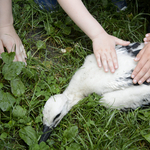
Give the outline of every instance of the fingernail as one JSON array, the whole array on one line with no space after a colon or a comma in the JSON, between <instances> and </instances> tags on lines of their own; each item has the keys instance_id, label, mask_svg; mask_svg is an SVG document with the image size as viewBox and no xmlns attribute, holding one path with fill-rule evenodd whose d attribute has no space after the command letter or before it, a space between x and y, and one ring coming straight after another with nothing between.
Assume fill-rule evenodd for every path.
<instances>
[{"instance_id":1,"label":"fingernail","mask_svg":"<svg viewBox=\"0 0 150 150\"><path fill-rule=\"evenodd\" d=\"M136 57L135 56L134 60L137 61L140 59Z\"/></svg>"},{"instance_id":2,"label":"fingernail","mask_svg":"<svg viewBox=\"0 0 150 150\"><path fill-rule=\"evenodd\" d=\"M138 84L142 84L142 83L141 79L138 83Z\"/></svg>"},{"instance_id":3,"label":"fingernail","mask_svg":"<svg viewBox=\"0 0 150 150\"><path fill-rule=\"evenodd\" d=\"M105 72L108 72L108 69L105 69Z\"/></svg>"},{"instance_id":4,"label":"fingernail","mask_svg":"<svg viewBox=\"0 0 150 150\"><path fill-rule=\"evenodd\" d=\"M136 84L138 82L135 80L133 80L133 83Z\"/></svg>"},{"instance_id":5,"label":"fingernail","mask_svg":"<svg viewBox=\"0 0 150 150\"><path fill-rule=\"evenodd\" d=\"M114 72L116 70L112 69L111 72Z\"/></svg>"},{"instance_id":6,"label":"fingernail","mask_svg":"<svg viewBox=\"0 0 150 150\"><path fill-rule=\"evenodd\" d=\"M149 84L150 80L150 79L148 79L147 81Z\"/></svg>"},{"instance_id":7,"label":"fingernail","mask_svg":"<svg viewBox=\"0 0 150 150\"><path fill-rule=\"evenodd\" d=\"M115 68L116 69L119 67L116 65Z\"/></svg>"},{"instance_id":8,"label":"fingernail","mask_svg":"<svg viewBox=\"0 0 150 150\"><path fill-rule=\"evenodd\" d=\"M147 41L147 38L144 38L144 41Z\"/></svg>"},{"instance_id":9,"label":"fingernail","mask_svg":"<svg viewBox=\"0 0 150 150\"><path fill-rule=\"evenodd\" d=\"M144 42L144 44L147 44L149 42Z\"/></svg>"},{"instance_id":10,"label":"fingernail","mask_svg":"<svg viewBox=\"0 0 150 150\"><path fill-rule=\"evenodd\" d=\"M148 35L150 34L146 34L146 37L150 36Z\"/></svg>"},{"instance_id":11,"label":"fingernail","mask_svg":"<svg viewBox=\"0 0 150 150\"><path fill-rule=\"evenodd\" d=\"M135 76L136 75L131 75L131 78L134 78Z\"/></svg>"}]
</instances>

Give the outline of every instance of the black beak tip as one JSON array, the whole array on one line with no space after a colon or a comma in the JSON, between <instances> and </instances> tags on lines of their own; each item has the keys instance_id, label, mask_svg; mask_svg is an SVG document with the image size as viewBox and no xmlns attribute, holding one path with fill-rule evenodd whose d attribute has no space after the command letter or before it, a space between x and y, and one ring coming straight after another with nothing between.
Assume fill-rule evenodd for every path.
<instances>
[{"instance_id":1,"label":"black beak tip","mask_svg":"<svg viewBox=\"0 0 150 150\"><path fill-rule=\"evenodd\" d=\"M39 144L42 142L46 142L49 137L51 134L53 129L45 125L43 127L43 133L38 143Z\"/></svg>"}]
</instances>

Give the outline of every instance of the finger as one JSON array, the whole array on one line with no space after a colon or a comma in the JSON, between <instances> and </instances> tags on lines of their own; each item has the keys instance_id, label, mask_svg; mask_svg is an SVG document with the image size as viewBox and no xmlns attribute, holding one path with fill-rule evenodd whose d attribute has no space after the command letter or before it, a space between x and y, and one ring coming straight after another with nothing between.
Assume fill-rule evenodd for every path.
<instances>
[{"instance_id":1,"label":"finger","mask_svg":"<svg viewBox=\"0 0 150 150\"><path fill-rule=\"evenodd\" d=\"M106 56L105 54L102 54L101 58L102 64L104 68L104 71L107 72L108 72L108 66Z\"/></svg>"},{"instance_id":2,"label":"finger","mask_svg":"<svg viewBox=\"0 0 150 150\"><path fill-rule=\"evenodd\" d=\"M9 43L5 46L6 48L8 53L12 52L16 52L15 51L16 44L14 43L15 44L11 43Z\"/></svg>"},{"instance_id":3,"label":"finger","mask_svg":"<svg viewBox=\"0 0 150 150\"><path fill-rule=\"evenodd\" d=\"M8 53L13 52L15 52L16 44L14 43L15 44L11 43L9 43L5 46L6 48ZM13 61L17 61L17 58L15 54L15 57Z\"/></svg>"},{"instance_id":4,"label":"finger","mask_svg":"<svg viewBox=\"0 0 150 150\"><path fill-rule=\"evenodd\" d=\"M27 57L26 54L25 50L23 45L21 43L20 48L20 50L22 54L22 58L25 63L25 58Z\"/></svg>"},{"instance_id":5,"label":"finger","mask_svg":"<svg viewBox=\"0 0 150 150\"><path fill-rule=\"evenodd\" d=\"M150 33L147 33L145 36L144 40L143 38L144 44L146 44L150 42Z\"/></svg>"},{"instance_id":6,"label":"finger","mask_svg":"<svg viewBox=\"0 0 150 150\"><path fill-rule=\"evenodd\" d=\"M147 80L148 80L148 79L150 76L150 70L148 70L148 72L142 76L142 78L138 80L138 84L142 84L143 83Z\"/></svg>"},{"instance_id":7,"label":"finger","mask_svg":"<svg viewBox=\"0 0 150 150\"><path fill-rule=\"evenodd\" d=\"M22 49L23 53L25 58L27 58L26 52L24 47L21 43L20 49Z\"/></svg>"},{"instance_id":8,"label":"finger","mask_svg":"<svg viewBox=\"0 0 150 150\"><path fill-rule=\"evenodd\" d=\"M114 68L117 69L118 67L118 61L116 53L115 49L114 51L113 49L114 53L111 53L111 55L113 62Z\"/></svg>"},{"instance_id":9,"label":"finger","mask_svg":"<svg viewBox=\"0 0 150 150\"><path fill-rule=\"evenodd\" d=\"M110 56L107 56L107 61L109 68L112 73L116 72L115 71L112 59Z\"/></svg>"},{"instance_id":10,"label":"finger","mask_svg":"<svg viewBox=\"0 0 150 150\"><path fill-rule=\"evenodd\" d=\"M137 55L134 59L135 61L139 61L143 55L144 52L146 48L144 47Z\"/></svg>"},{"instance_id":11,"label":"finger","mask_svg":"<svg viewBox=\"0 0 150 150\"><path fill-rule=\"evenodd\" d=\"M134 83L136 83L138 79L139 80L142 77L142 75L138 74L145 64L146 62L145 59L142 59L138 63L133 72L133 71L131 77L134 78L137 76L137 78L134 80ZM137 76L137 74L139 75Z\"/></svg>"},{"instance_id":12,"label":"finger","mask_svg":"<svg viewBox=\"0 0 150 150\"><path fill-rule=\"evenodd\" d=\"M0 54L4 52L4 50L3 45L1 39L0 41Z\"/></svg>"},{"instance_id":13,"label":"finger","mask_svg":"<svg viewBox=\"0 0 150 150\"><path fill-rule=\"evenodd\" d=\"M113 73L116 71L114 70L118 68L117 58L115 50L113 50L115 49L111 50L111 55L107 55L108 66L109 66L111 72Z\"/></svg>"},{"instance_id":14,"label":"finger","mask_svg":"<svg viewBox=\"0 0 150 150\"><path fill-rule=\"evenodd\" d=\"M143 40L145 45L149 43L150 43L149 39L148 41L147 38L144 38Z\"/></svg>"},{"instance_id":15,"label":"finger","mask_svg":"<svg viewBox=\"0 0 150 150\"><path fill-rule=\"evenodd\" d=\"M149 69L149 65L148 62L146 63L144 64L146 65L142 64L144 66L141 67L140 65L141 68L135 76L133 80L134 85L135 84L138 82L140 84L141 84L148 78L147 73Z\"/></svg>"},{"instance_id":16,"label":"finger","mask_svg":"<svg viewBox=\"0 0 150 150\"><path fill-rule=\"evenodd\" d=\"M14 42L14 44L10 42L11 43L9 43L5 46L7 50L8 53L12 52L16 52L15 51L16 44ZM16 54L15 57L13 61L17 61Z\"/></svg>"},{"instance_id":17,"label":"finger","mask_svg":"<svg viewBox=\"0 0 150 150\"><path fill-rule=\"evenodd\" d=\"M17 61L20 61L25 62L24 50L22 46L21 45L18 47L16 47L16 53Z\"/></svg>"},{"instance_id":18,"label":"finger","mask_svg":"<svg viewBox=\"0 0 150 150\"><path fill-rule=\"evenodd\" d=\"M129 41L125 41L121 39L115 37L115 43L118 45L126 46L130 44L130 42Z\"/></svg>"},{"instance_id":19,"label":"finger","mask_svg":"<svg viewBox=\"0 0 150 150\"><path fill-rule=\"evenodd\" d=\"M147 33L145 36L147 40L147 42L150 42L150 33Z\"/></svg>"},{"instance_id":20,"label":"finger","mask_svg":"<svg viewBox=\"0 0 150 150\"><path fill-rule=\"evenodd\" d=\"M149 83L150 83L150 76L146 81Z\"/></svg>"},{"instance_id":21,"label":"finger","mask_svg":"<svg viewBox=\"0 0 150 150\"><path fill-rule=\"evenodd\" d=\"M95 54L96 60L99 68L100 67L101 69L102 66L100 58L100 55L99 54Z\"/></svg>"}]
</instances>

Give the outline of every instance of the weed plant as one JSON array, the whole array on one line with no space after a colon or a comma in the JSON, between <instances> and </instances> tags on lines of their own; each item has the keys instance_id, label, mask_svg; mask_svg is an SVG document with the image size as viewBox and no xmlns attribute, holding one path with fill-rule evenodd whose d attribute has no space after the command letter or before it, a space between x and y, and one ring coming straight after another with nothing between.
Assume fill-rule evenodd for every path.
<instances>
[{"instance_id":1,"label":"weed plant","mask_svg":"<svg viewBox=\"0 0 150 150\"><path fill-rule=\"evenodd\" d=\"M92 44L90 40L70 19L60 7L58 11L53 12L49 12L42 10L35 4L33 0L13 0L13 4L14 26L24 45L28 56L27 62L27 66L20 62L13 62L14 52L9 53L5 52L0 60L0 150L49 150L109 150L146 150L150 149L150 108L148 107L145 109L140 108L136 110L130 110L126 112L104 108L97 103L101 97L95 94L90 95L81 101L75 106L71 110L63 119L53 132L51 136L46 143L42 142L39 146L38 141L42 133L42 110L45 103L50 96L56 94L63 92L67 86L72 76L75 72L83 63L85 56L92 53ZM121 12L116 12L116 9L109 0L84 0L83 2L91 13L101 24L108 33L123 39L133 42L141 42L145 35L148 22L147 18L150 14L147 8L150 2L145 3L145 1L131 0L128 1L128 9ZM66 51L64 54L62 50Z\"/></svg>"}]
</instances>

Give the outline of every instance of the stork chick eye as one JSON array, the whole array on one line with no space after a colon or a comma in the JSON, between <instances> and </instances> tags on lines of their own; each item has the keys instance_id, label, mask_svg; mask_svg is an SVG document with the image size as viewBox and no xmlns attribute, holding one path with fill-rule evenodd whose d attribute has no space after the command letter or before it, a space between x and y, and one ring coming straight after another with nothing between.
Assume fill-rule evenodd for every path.
<instances>
[{"instance_id":1,"label":"stork chick eye","mask_svg":"<svg viewBox=\"0 0 150 150\"><path fill-rule=\"evenodd\" d=\"M57 115L56 116L53 120L53 122L62 114L60 113Z\"/></svg>"}]
</instances>

